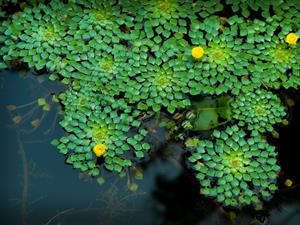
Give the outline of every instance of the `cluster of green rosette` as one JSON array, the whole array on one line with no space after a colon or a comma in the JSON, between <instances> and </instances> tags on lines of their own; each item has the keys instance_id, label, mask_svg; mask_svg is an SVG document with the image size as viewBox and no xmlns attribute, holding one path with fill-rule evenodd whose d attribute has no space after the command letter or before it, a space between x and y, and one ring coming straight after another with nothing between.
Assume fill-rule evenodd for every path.
<instances>
[{"instance_id":1,"label":"cluster of green rosette","mask_svg":"<svg viewBox=\"0 0 300 225\"><path fill-rule=\"evenodd\" d=\"M260 135L257 131L252 131L249 136L240 128L236 125L231 127L227 127L225 131L221 131L215 130L212 135L214 141L206 140L191 140L187 142L187 146L193 148L193 154L188 158L189 162L194 163L193 167L197 172L196 176L202 186L201 193L216 198L218 202L225 203L224 205L236 207L247 204L260 204L261 199L269 200L272 194L277 190L276 179L280 168L277 164L275 147L268 144Z\"/></svg>"},{"instance_id":2,"label":"cluster of green rosette","mask_svg":"<svg viewBox=\"0 0 300 225\"><path fill-rule=\"evenodd\" d=\"M231 97L231 123L236 124L223 131L214 131L211 140L202 140L195 137L186 142L187 148L191 155L188 159L196 170L203 194L214 197L220 202L228 206L239 206L252 203L257 204L263 199L268 199L276 189L276 179L279 168L276 164L276 151L260 137L267 131L272 131L275 124L281 122L286 113L279 97L271 91L281 88L297 88L300 84L300 49L298 44L292 45L285 42L286 35L292 32L300 36L300 6L298 1L246 1L228 0L224 1L166 0L141 1L137 0L74 0L65 2L54 0L46 4L42 3L24 9L2 20L0 27L0 70L19 63L25 63L30 68L49 71L51 80L58 80L67 86L66 90L58 96L64 108L64 117L60 124L67 131L67 135L53 141L61 153L67 156L66 162L83 171L87 171L91 176L97 176L103 169L92 149L97 144L105 144L104 166L107 170L120 172L146 156L152 148L147 139L148 130L143 125L143 117L165 110L170 114L174 114L180 110L190 109L192 96L217 96L225 94ZM191 56L191 48L201 45L205 53L198 61Z\"/></svg>"}]
</instances>

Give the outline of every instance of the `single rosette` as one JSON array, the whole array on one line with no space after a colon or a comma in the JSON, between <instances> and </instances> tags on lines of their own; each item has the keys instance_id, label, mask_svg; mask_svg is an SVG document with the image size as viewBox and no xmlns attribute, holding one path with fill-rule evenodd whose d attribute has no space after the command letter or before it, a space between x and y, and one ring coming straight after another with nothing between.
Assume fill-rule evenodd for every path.
<instances>
[{"instance_id":1,"label":"single rosette","mask_svg":"<svg viewBox=\"0 0 300 225\"><path fill-rule=\"evenodd\" d=\"M193 164L193 169L197 171L196 176L201 185L201 194L215 198L219 202L226 206L239 207L250 204L259 205L263 199L268 201L271 197L272 193L277 190L276 179L280 168L277 163L275 147L270 145L260 136L258 132L253 132L250 138L247 137L245 132L236 126L229 127L224 131L215 130L212 135L213 141L195 139L187 143L187 147L191 148L192 154L187 160Z\"/></svg>"},{"instance_id":2,"label":"single rosette","mask_svg":"<svg viewBox=\"0 0 300 225\"><path fill-rule=\"evenodd\" d=\"M256 130L262 132L268 131L272 131L274 124L282 122L282 120L286 114L284 106L282 106L281 101L276 95L271 92L264 90L259 89L254 92L249 92L243 95L238 96L235 101L233 101L231 105L232 107L232 115L234 119L239 120L239 125L244 126L244 125L248 126L249 130Z\"/></svg>"}]
</instances>

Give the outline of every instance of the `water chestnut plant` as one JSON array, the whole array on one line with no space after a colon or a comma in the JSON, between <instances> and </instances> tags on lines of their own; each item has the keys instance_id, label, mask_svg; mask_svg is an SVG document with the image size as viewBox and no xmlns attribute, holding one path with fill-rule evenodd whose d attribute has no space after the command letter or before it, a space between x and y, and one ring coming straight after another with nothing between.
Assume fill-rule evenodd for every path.
<instances>
[{"instance_id":1,"label":"water chestnut plant","mask_svg":"<svg viewBox=\"0 0 300 225\"><path fill-rule=\"evenodd\" d=\"M277 164L276 149L261 136L273 131L285 118L288 112L278 93L290 88L297 89L300 84L299 44L300 28L300 6L297 0L254 1L238 0L215 1L186 0L157 0L149 1L127 0L101 0L38 1L35 5L29 1L12 12L6 9L11 5L17 5L18 1L0 1L0 70L21 66L39 72L49 72L49 79L65 84L65 90L58 94L57 101L64 107L60 124L66 133L52 142L66 158L66 163L91 176L99 176L105 171L123 173L149 157L153 149L150 136L154 129L147 126L146 119L158 119L161 114L170 116L169 127L186 146L181 156L188 156L187 163L192 165L200 184L202 194L212 197L224 206L239 207L251 204L258 205L269 199L277 189L276 181L280 168Z\"/></svg>"},{"instance_id":2,"label":"water chestnut plant","mask_svg":"<svg viewBox=\"0 0 300 225\"><path fill-rule=\"evenodd\" d=\"M277 123L281 123L286 113L285 109L280 100L279 97L272 93L262 89L258 89L258 90L239 95L231 104L232 110L232 117L239 121L239 125L243 126L246 125L249 130L254 130L262 132L269 131L269 132L273 131L273 126Z\"/></svg>"},{"instance_id":3,"label":"water chestnut plant","mask_svg":"<svg viewBox=\"0 0 300 225\"><path fill-rule=\"evenodd\" d=\"M254 132L248 135L241 129L235 125L231 127L227 127L225 131L215 130L212 135L213 140L200 140L196 138L192 141L187 142L186 144L192 154L188 159L196 173L196 177L199 181L201 185L201 193L215 199L226 206L236 207L249 204L260 205L262 200L269 200L274 192L277 190L276 181L280 168L277 163L275 147L268 144L259 134Z\"/></svg>"}]
</instances>

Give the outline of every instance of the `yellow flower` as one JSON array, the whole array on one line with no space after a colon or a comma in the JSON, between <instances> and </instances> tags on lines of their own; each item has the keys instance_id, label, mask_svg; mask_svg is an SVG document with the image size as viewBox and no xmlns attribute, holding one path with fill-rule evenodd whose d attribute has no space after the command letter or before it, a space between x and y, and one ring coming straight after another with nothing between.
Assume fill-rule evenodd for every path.
<instances>
[{"instance_id":1,"label":"yellow flower","mask_svg":"<svg viewBox=\"0 0 300 225\"><path fill-rule=\"evenodd\" d=\"M204 49L200 46L196 47L194 47L191 52L192 56L196 59L197 59L201 58L204 54Z\"/></svg>"},{"instance_id":2,"label":"yellow flower","mask_svg":"<svg viewBox=\"0 0 300 225\"><path fill-rule=\"evenodd\" d=\"M287 179L284 183L285 186L290 187L293 185L293 181L292 181L289 179Z\"/></svg>"},{"instance_id":3,"label":"yellow flower","mask_svg":"<svg viewBox=\"0 0 300 225\"><path fill-rule=\"evenodd\" d=\"M289 44L296 44L297 41L299 37L298 38L297 34L293 33L289 33L286 37L286 42Z\"/></svg>"},{"instance_id":4,"label":"yellow flower","mask_svg":"<svg viewBox=\"0 0 300 225\"><path fill-rule=\"evenodd\" d=\"M99 157L105 154L106 150L106 145L104 144L98 144L93 147L93 152L97 155L95 156Z\"/></svg>"}]
</instances>

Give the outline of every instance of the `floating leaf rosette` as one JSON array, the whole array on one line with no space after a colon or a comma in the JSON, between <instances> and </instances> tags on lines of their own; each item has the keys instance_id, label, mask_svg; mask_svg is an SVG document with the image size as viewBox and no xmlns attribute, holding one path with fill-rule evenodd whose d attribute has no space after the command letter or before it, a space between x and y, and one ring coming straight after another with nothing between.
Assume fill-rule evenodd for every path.
<instances>
[{"instance_id":1,"label":"floating leaf rosette","mask_svg":"<svg viewBox=\"0 0 300 225\"><path fill-rule=\"evenodd\" d=\"M165 64L161 69L157 66L153 66L152 71L146 72L140 75L135 77L136 81L132 82L128 81L125 97L129 99L129 101L135 102L139 102L138 108L144 110L151 108L155 111L160 111L161 107L166 107L169 112L173 113L176 108L184 108L190 104L189 100L184 93L189 90L186 87L189 80L187 74L182 71L173 71L169 66Z\"/></svg>"},{"instance_id":2,"label":"floating leaf rosette","mask_svg":"<svg viewBox=\"0 0 300 225\"><path fill-rule=\"evenodd\" d=\"M124 11L134 15L134 21L137 22L135 27L139 27L141 22L144 22L144 30L148 38L159 37L166 38L170 37L174 33L187 33L187 21L185 20L187 17L192 18L196 18L195 12L199 8L193 7L193 2L189 0L188 1L176 0L164 0L142 1L125 1L121 1L121 5L124 7Z\"/></svg>"},{"instance_id":3,"label":"floating leaf rosette","mask_svg":"<svg viewBox=\"0 0 300 225\"><path fill-rule=\"evenodd\" d=\"M37 69L42 69L48 64L53 66L52 61L64 60L62 56L68 53L66 37L67 33L67 27L64 21L64 13L59 16L57 14L57 10L60 9L64 10L66 7L64 4L54 0L51 5L47 6L43 4L40 4L32 8L29 7L24 9L24 11L13 15L10 23L5 22L3 25L6 29L4 33L11 38L5 41L5 46L1 49L7 54L3 57L7 61L21 57L24 62L28 63L29 67L34 67ZM70 11L66 9L65 14Z\"/></svg>"},{"instance_id":4,"label":"floating leaf rosette","mask_svg":"<svg viewBox=\"0 0 300 225\"><path fill-rule=\"evenodd\" d=\"M246 86L251 84L247 76L249 73L247 67L250 56L242 50L242 45L238 47L238 45L234 48L229 48L225 41L218 44L210 42L207 47L203 47L205 52L202 58L195 62L190 58L187 64L188 71L191 78L193 78L189 85L191 89L190 93L194 95L201 94L215 94L219 95L227 92L231 90L233 94L237 94Z\"/></svg>"},{"instance_id":5,"label":"floating leaf rosette","mask_svg":"<svg viewBox=\"0 0 300 225\"><path fill-rule=\"evenodd\" d=\"M11 43L14 41L10 40L9 41L9 37L3 33L6 31L8 25L8 21L7 23L6 21L2 23L0 27L0 70L6 69L8 66L9 57L7 55L9 48L5 47L3 47L5 42L9 42Z\"/></svg>"},{"instance_id":6,"label":"floating leaf rosette","mask_svg":"<svg viewBox=\"0 0 300 225\"><path fill-rule=\"evenodd\" d=\"M261 89L251 92L239 96L231 103L232 109L232 117L239 121L239 125L243 126L247 126L251 130L256 130L261 132L270 131L274 130L273 126L277 123L281 123L286 113L285 109L282 105L281 101L276 95L271 92Z\"/></svg>"},{"instance_id":7,"label":"floating leaf rosette","mask_svg":"<svg viewBox=\"0 0 300 225\"><path fill-rule=\"evenodd\" d=\"M267 43L259 44L257 49L253 49L252 54L256 65L249 65L249 69L252 75L252 81L255 83L260 83L264 85L278 89L282 85L287 88L292 87L297 88L300 84L300 69L299 65L300 55L299 47L285 44L279 44L274 41Z\"/></svg>"},{"instance_id":8,"label":"floating leaf rosette","mask_svg":"<svg viewBox=\"0 0 300 225\"><path fill-rule=\"evenodd\" d=\"M33 6L39 3L45 2L45 0L31 1L33 0L0 0L0 20L6 18L10 16L13 12L11 9L12 8L17 8L19 7L23 9L26 7Z\"/></svg>"},{"instance_id":9,"label":"floating leaf rosette","mask_svg":"<svg viewBox=\"0 0 300 225\"><path fill-rule=\"evenodd\" d=\"M196 177L200 180L202 193L216 198L226 206L242 206L248 204L259 204L262 199L268 199L276 189L277 166L275 149L259 136L274 129L275 124L280 123L286 114L285 109L280 100L272 91L300 87L299 45L300 27L300 4L296 1L277 0L273 1L219 0L210 1L158 0L149 1L127 0L73 0L67 1L53 0L35 4L28 3L5 15L0 13L0 69L25 65L38 72L50 72L49 79L64 83L66 87L57 100L63 105L63 119L60 123L67 134L53 142L66 157L66 162L94 177L100 174L102 168L112 171L120 172L145 158L151 149L143 118L165 112L174 119L171 133L182 132L178 136L181 141L189 136L233 124L224 131L214 131L211 140L193 138L186 142L192 154L189 160L198 172ZM5 6L0 11L19 1L0 1Z\"/></svg>"},{"instance_id":10,"label":"floating leaf rosette","mask_svg":"<svg viewBox=\"0 0 300 225\"><path fill-rule=\"evenodd\" d=\"M226 4L231 7L232 12L236 14L237 13L246 18L254 14L256 18L259 13L265 19L273 19L276 21L282 21L281 25L283 28L285 24L297 23L294 19L299 19L299 15L297 15L297 11L299 11L300 7L299 2L295 1L268 0L266 1L244 0L226 0Z\"/></svg>"},{"instance_id":11,"label":"floating leaf rosette","mask_svg":"<svg viewBox=\"0 0 300 225\"><path fill-rule=\"evenodd\" d=\"M78 0L80 1L75 1L77 6L78 5L82 7L82 12L77 14L71 19L75 22L71 28L71 32L74 36L76 40L88 40L95 39L97 36L98 41L108 44L113 43L119 43L122 38L124 33L120 27L124 26L128 29L133 26L132 18L127 14L122 13L118 3L114 0L94 1L96 0L84 1Z\"/></svg>"},{"instance_id":12,"label":"floating leaf rosette","mask_svg":"<svg viewBox=\"0 0 300 225\"><path fill-rule=\"evenodd\" d=\"M276 181L280 168L277 163L275 147L268 144L257 132L253 132L249 138L246 133L237 126L232 126L223 131L215 130L212 135L213 141L208 140L192 139L186 143L191 150L191 156L187 159L193 166L193 168L196 172L196 177L199 181L201 185L201 193L207 196L215 198L219 202L226 206L239 207L250 204L259 205L262 200L269 200L272 194L277 190Z\"/></svg>"},{"instance_id":13,"label":"floating leaf rosette","mask_svg":"<svg viewBox=\"0 0 300 225\"><path fill-rule=\"evenodd\" d=\"M112 171L121 172L124 167L128 167L132 165L132 159L136 158L143 158L151 146L143 140L148 132L144 129L139 129L141 123L138 117L140 115L139 111L134 111L121 100L115 100L110 97L104 97L96 93L88 92L87 84L86 88L82 88L78 91L70 89L65 93L60 96L62 103L66 108L64 118L60 123L69 134L69 135L52 142L59 147L60 153L67 154L67 158L66 162L83 171L91 170L91 175L96 176L99 172L99 166L95 164L97 158L92 151L93 147L98 144L102 144L106 146L106 153L104 154L105 168Z\"/></svg>"}]
</instances>

